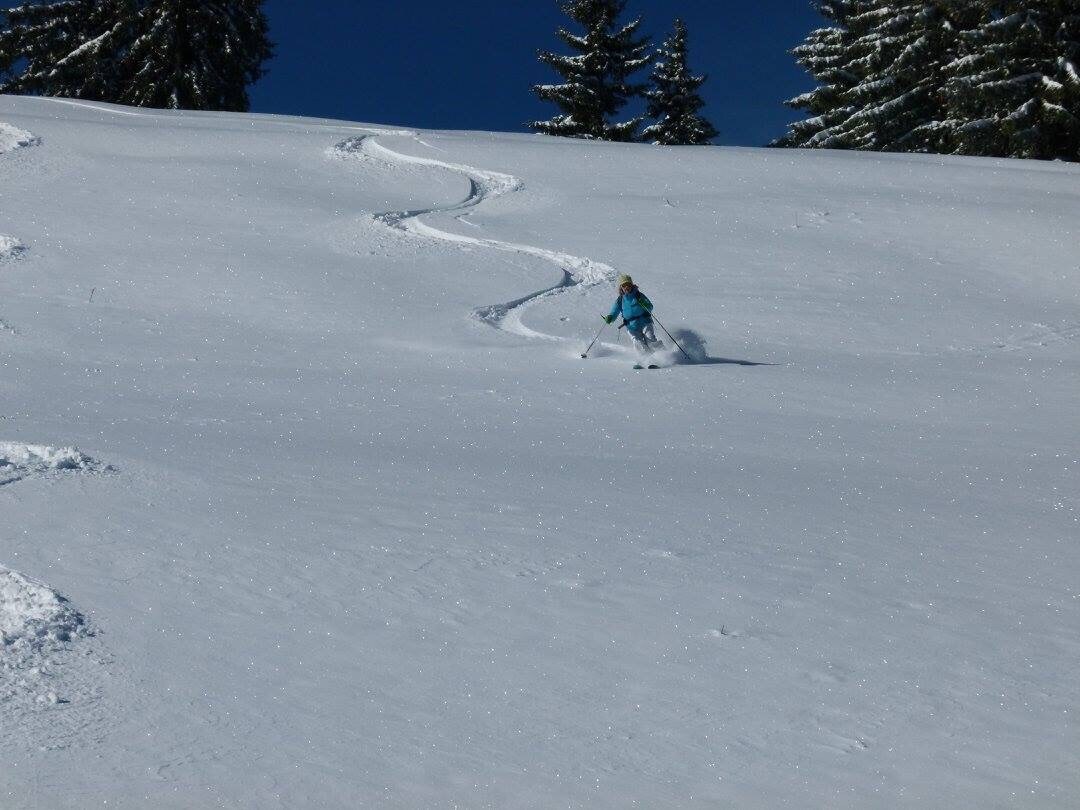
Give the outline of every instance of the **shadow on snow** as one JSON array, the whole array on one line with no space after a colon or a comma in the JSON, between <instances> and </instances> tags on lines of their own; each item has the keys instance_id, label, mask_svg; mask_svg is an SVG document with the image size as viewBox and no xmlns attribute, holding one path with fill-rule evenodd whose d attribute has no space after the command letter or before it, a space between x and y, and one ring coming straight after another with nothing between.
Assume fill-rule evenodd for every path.
<instances>
[{"instance_id":1,"label":"shadow on snow","mask_svg":"<svg viewBox=\"0 0 1080 810\"><path fill-rule=\"evenodd\" d=\"M674 350L673 365L677 366L702 365L774 366L780 364L721 357L710 356L708 352L705 339L694 330L684 328L672 330L671 335L685 351L686 356L676 347L670 347Z\"/></svg>"}]
</instances>

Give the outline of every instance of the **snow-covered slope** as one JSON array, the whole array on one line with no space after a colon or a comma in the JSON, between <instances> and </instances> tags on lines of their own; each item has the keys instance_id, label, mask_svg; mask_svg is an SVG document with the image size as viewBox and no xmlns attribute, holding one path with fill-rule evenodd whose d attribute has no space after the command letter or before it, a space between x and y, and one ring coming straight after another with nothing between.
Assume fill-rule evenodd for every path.
<instances>
[{"instance_id":1,"label":"snow-covered slope","mask_svg":"<svg viewBox=\"0 0 1080 810\"><path fill-rule=\"evenodd\" d=\"M0 97L0 110L0 276L0 702L0 793L5 807L732 807L1072 807L1079 791L1080 527L1076 405L1080 367L1079 172L1075 166L923 157L726 149L668 149L477 133L423 133L295 118L147 112L65 101ZM613 300L612 275L631 272L696 361L638 373L612 326L592 359L578 359Z\"/></svg>"}]
</instances>

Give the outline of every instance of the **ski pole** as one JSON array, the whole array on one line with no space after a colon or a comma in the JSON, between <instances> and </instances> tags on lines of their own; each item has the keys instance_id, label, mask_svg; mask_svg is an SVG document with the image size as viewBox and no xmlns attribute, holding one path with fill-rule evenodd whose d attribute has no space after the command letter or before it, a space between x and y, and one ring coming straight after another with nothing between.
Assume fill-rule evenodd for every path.
<instances>
[{"instance_id":1,"label":"ski pole","mask_svg":"<svg viewBox=\"0 0 1080 810\"><path fill-rule=\"evenodd\" d=\"M581 359L586 359L589 353L595 344L599 339L601 335L606 328L609 322L605 322L604 326L601 327L596 336L585 351L581 355Z\"/></svg>"},{"instance_id":2,"label":"ski pole","mask_svg":"<svg viewBox=\"0 0 1080 810\"><path fill-rule=\"evenodd\" d=\"M658 319L651 313L653 319L660 327L669 338L680 350L687 359L693 362L692 358L678 342L668 331Z\"/></svg>"}]
</instances>

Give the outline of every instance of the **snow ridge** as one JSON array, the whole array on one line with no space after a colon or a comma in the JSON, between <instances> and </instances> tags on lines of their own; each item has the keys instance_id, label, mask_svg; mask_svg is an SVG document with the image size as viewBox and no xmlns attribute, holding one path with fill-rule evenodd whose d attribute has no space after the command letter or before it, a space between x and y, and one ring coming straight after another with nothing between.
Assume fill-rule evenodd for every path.
<instances>
[{"instance_id":1,"label":"snow ridge","mask_svg":"<svg viewBox=\"0 0 1080 810\"><path fill-rule=\"evenodd\" d=\"M375 220L387 226L417 236L533 256L558 265L564 274L562 281L555 285L529 294L509 302L479 307L473 313L477 319L494 327L522 336L555 341L563 339L530 329L521 322L522 308L544 298L562 293L573 287L589 287L613 282L618 272L609 265L587 258L534 246L454 233L436 228L421 221L422 216L432 214L459 214L492 199L523 190L525 183L512 175L439 160L397 153L375 140L382 131L346 139L331 149L330 153L340 157L364 155L393 163L419 165L445 169L465 175L470 180L470 191L464 200L453 205L405 211L385 212L374 215ZM415 140L421 141L416 133L407 133Z\"/></svg>"},{"instance_id":2,"label":"snow ridge","mask_svg":"<svg viewBox=\"0 0 1080 810\"><path fill-rule=\"evenodd\" d=\"M0 565L0 649L7 653L17 650L39 650L43 647L69 641L86 633L85 621L81 614L72 607L65 598L45 585L8 568Z\"/></svg>"},{"instance_id":3,"label":"snow ridge","mask_svg":"<svg viewBox=\"0 0 1080 810\"><path fill-rule=\"evenodd\" d=\"M25 246L16 238L0 234L0 262L16 258L26 250Z\"/></svg>"},{"instance_id":4,"label":"snow ridge","mask_svg":"<svg viewBox=\"0 0 1080 810\"><path fill-rule=\"evenodd\" d=\"M0 441L0 486L11 484L33 475L46 475L61 471L95 472L102 468L99 464L73 447L65 447L55 448L50 446Z\"/></svg>"},{"instance_id":5,"label":"snow ridge","mask_svg":"<svg viewBox=\"0 0 1080 810\"><path fill-rule=\"evenodd\" d=\"M40 144L40 138L26 131L0 121L0 155L22 148ZM17 258L26 251L25 245L19 240L11 236L0 234L0 264ZM14 333L14 329L0 319L0 332ZM0 485L4 481L0 477Z\"/></svg>"},{"instance_id":6,"label":"snow ridge","mask_svg":"<svg viewBox=\"0 0 1080 810\"><path fill-rule=\"evenodd\" d=\"M68 701L57 694L57 688L70 688L66 680L56 678L55 668L62 664L60 656L68 650L71 642L93 635L84 617L61 595L44 584L13 570L0 565L0 706L7 706L6 711L12 712L11 701L23 702L39 706L49 706ZM22 725L20 715L7 713L7 720L17 726Z\"/></svg>"},{"instance_id":7,"label":"snow ridge","mask_svg":"<svg viewBox=\"0 0 1080 810\"><path fill-rule=\"evenodd\" d=\"M83 616L60 594L46 585L0 564L0 707L4 707L10 727L25 730L36 710L84 698L92 691L95 678L88 669L88 659L79 658L80 665L71 670L65 666L72 642L94 635ZM101 466L73 447L55 447L14 442L0 442L0 488L32 476L47 476L69 472L96 472ZM59 728L47 724L48 737L57 745Z\"/></svg>"},{"instance_id":8,"label":"snow ridge","mask_svg":"<svg viewBox=\"0 0 1080 810\"><path fill-rule=\"evenodd\" d=\"M16 149L38 145L41 143L41 139L33 134L8 124L0 122L0 154L13 151Z\"/></svg>"},{"instance_id":9,"label":"snow ridge","mask_svg":"<svg viewBox=\"0 0 1080 810\"><path fill-rule=\"evenodd\" d=\"M0 121L0 155L22 148L40 144L41 139L31 133ZM0 263L16 257L25 251L25 246L16 238L0 234Z\"/></svg>"}]
</instances>

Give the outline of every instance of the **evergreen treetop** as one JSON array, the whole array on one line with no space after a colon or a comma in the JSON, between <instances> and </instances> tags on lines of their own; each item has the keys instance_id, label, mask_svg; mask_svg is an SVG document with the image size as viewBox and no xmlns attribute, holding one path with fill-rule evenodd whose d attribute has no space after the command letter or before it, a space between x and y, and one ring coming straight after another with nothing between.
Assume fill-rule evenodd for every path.
<instances>
[{"instance_id":1,"label":"evergreen treetop","mask_svg":"<svg viewBox=\"0 0 1080 810\"><path fill-rule=\"evenodd\" d=\"M676 19L673 32L657 53L652 72L653 87L644 94L648 100L647 115L657 121L642 132L643 139L659 145L706 145L719 134L710 122L699 114L705 103L697 92L708 77L692 75L688 66L687 28L682 19Z\"/></svg>"},{"instance_id":2,"label":"evergreen treetop","mask_svg":"<svg viewBox=\"0 0 1080 810\"><path fill-rule=\"evenodd\" d=\"M563 11L585 31L579 35L560 27L557 34L575 54L566 56L547 51L539 52L539 60L554 69L565 81L561 84L536 85L533 90L542 99L553 103L562 111L551 120L531 122L534 129L545 134L617 141L633 141L643 117L620 121L614 120L629 100L642 94L645 87L630 80L634 74L649 64L648 39L638 35L641 19L620 26L619 19L625 8L626 0L571 0L563 6Z\"/></svg>"}]
</instances>

